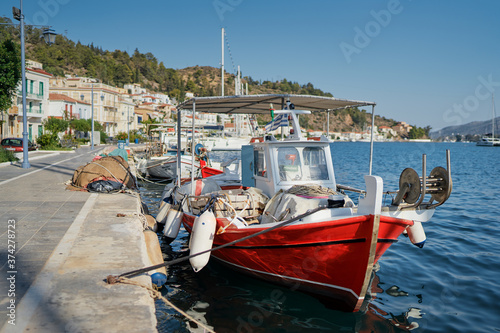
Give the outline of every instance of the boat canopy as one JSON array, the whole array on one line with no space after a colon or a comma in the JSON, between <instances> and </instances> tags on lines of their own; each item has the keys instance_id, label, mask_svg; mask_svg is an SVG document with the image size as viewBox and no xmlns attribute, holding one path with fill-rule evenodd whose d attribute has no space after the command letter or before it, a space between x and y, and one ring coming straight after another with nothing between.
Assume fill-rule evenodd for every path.
<instances>
[{"instance_id":1,"label":"boat canopy","mask_svg":"<svg viewBox=\"0 0 500 333\"><path fill-rule=\"evenodd\" d=\"M286 108L298 110L307 110L313 112L338 110L350 107L372 106L372 138L370 146L370 155L369 174L371 175L372 166L373 144L374 110L376 103L372 102L341 99L331 97L307 95L285 94L260 94L256 95L217 96L211 97L194 97L176 106L178 110L184 109L193 110L193 122L192 124L193 130L195 125L194 118L195 112L234 114L268 114L270 109L270 104L274 104L276 110L285 110ZM181 166L180 151L178 148L179 152L178 156L177 167L179 174ZM180 133L178 133L178 147L180 146ZM181 122L180 117L177 118L179 128ZM194 170L192 173L192 183L194 180ZM194 139L192 145L192 151L194 151ZM177 183L180 187L180 176Z\"/></svg>"},{"instance_id":2,"label":"boat canopy","mask_svg":"<svg viewBox=\"0 0 500 333\"><path fill-rule=\"evenodd\" d=\"M193 104L196 112L219 113L233 114L237 113L248 114L265 114L269 112L269 103L276 105L276 109L284 108L286 101L289 100L293 103L296 109L302 109L309 110L313 112L318 111L335 110L349 107L376 106L375 102L360 101L340 99L330 97L306 95L284 94L261 94L257 95L220 96L212 97L196 97L188 100L178 105L178 109L193 109Z\"/></svg>"}]
</instances>

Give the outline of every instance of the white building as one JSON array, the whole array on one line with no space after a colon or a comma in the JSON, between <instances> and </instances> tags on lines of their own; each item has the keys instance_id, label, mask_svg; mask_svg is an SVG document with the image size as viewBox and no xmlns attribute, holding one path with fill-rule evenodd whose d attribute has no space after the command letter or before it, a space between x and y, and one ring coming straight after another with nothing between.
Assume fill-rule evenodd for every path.
<instances>
[{"instance_id":1,"label":"white building","mask_svg":"<svg viewBox=\"0 0 500 333\"><path fill-rule=\"evenodd\" d=\"M125 93L125 89L111 86L102 83L98 83L96 79L81 77L68 77L64 78L54 78L50 80L50 87L51 93L63 94L77 100L92 104L92 89L93 91L94 120L102 124L107 135L112 137L119 132L118 125L126 121L122 117L122 113L118 111L120 107L119 98Z\"/></svg>"},{"instance_id":2,"label":"white building","mask_svg":"<svg viewBox=\"0 0 500 333\"><path fill-rule=\"evenodd\" d=\"M122 95L119 99L119 108L118 112L120 113L121 117L120 116L121 121L118 124L118 129L117 127L118 132L126 132L137 129L137 123L135 119L135 114L134 110L135 108L135 104L130 97L126 95Z\"/></svg>"},{"instance_id":3,"label":"white building","mask_svg":"<svg viewBox=\"0 0 500 333\"><path fill-rule=\"evenodd\" d=\"M386 126L380 126L379 129L379 131L383 134L385 138L389 137L389 136L393 138L398 136L398 133L390 127Z\"/></svg>"},{"instance_id":4,"label":"white building","mask_svg":"<svg viewBox=\"0 0 500 333\"><path fill-rule=\"evenodd\" d=\"M165 94L157 93L151 94L151 96L155 98L159 104L172 104L172 103L169 96Z\"/></svg>"},{"instance_id":5,"label":"white building","mask_svg":"<svg viewBox=\"0 0 500 333\"><path fill-rule=\"evenodd\" d=\"M36 141L37 137L43 134L43 129L42 122L48 112L49 102L49 79L53 76L42 69L42 64L28 60L26 71L26 106L28 130L28 138L32 141ZM22 137L23 127L22 87L20 82L13 100L13 106L7 111L2 128L2 137Z\"/></svg>"},{"instance_id":6,"label":"white building","mask_svg":"<svg viewBox=\"0 0 500 333\"><path fill-rule=\"evenodd\" d=\"M48 96L50 101L49 111L46 116L64 119L91 119L91 105L92 104L77 100L65 95L52 93Z\"/></svg>"},{"instance_id":7,"label":"white building","mask_svg":"<svg viewBox=\"0 0 500 333\"><path fill-rule=\"evenodd\" d=\"M124 88L128 94L134 94L139 95L144 94L147 92L145 88L142 88L140 84L135 83L133 84L126 84L125 83Z\"/></svg>"}]
</instances>

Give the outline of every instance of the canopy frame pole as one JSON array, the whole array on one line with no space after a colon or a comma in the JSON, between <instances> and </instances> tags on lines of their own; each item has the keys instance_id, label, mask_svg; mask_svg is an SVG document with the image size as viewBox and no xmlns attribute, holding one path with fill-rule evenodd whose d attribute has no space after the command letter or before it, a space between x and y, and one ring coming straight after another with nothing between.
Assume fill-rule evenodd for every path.
<instances>
[{"instance_id":1,"label":"canopy frame pole","mask_svg":"<svg viewBox=\"0 0 500 333\"><path fill-rule=\"evenodd\" d=\"M285 108L285 100L283 96L281 99L281 110L284 110ZM279 127L280 129L281 136L281 140L285 139L284 138L283 128L280 123Z\"/></svg>"},{"instance_id":2,"label":"canopy frame pole","mask_svg":"<svg viewBox=\"0 0 500 333\"><path fill-rule=\"evenodd\" d=\"M373 150L374 136L374 132L375 116L374 109L375 105L372 105L372 115L371 130L370 149L369 171L369 175L372 175L373 155Z\"/></svg>"},{"instance_id":3,"label":"canopy frame pole","mask_svg":"<svg viewBox=\"0 0 500 333\"><path fill-rule=\"evenodd\" d=\"M330 139L329 130L330 114L330 110L327 110L327 138Z\"/></svg>"},{"instance_id":4,"label":"canopy frame pole","mask_svg":"<svg viewBox=\"0 0 500 333\"><path fill-rule=\"evenodd\" d=\"M195 168L195 116L196 100L193 101L192 118L192 134L191 139L192 137L191 148L191 155L192 159L191 164L191 184L194 184ZM195 186L191 185L191 195L195 196Z\"/></svg>"},{"instance_id":5,"label":"canopy frame pole","mask_svg":"<svg viewBox=\"0 0 500 333\"><path fill-rule=\"evenodd\" d=\"M181 109L178 108L177 111L177 165L176 169L177 175L177 184L180 188L181 184L181 134L182 136L181 130L182 132L181 125Z\"/></svg>"}]
</instances>

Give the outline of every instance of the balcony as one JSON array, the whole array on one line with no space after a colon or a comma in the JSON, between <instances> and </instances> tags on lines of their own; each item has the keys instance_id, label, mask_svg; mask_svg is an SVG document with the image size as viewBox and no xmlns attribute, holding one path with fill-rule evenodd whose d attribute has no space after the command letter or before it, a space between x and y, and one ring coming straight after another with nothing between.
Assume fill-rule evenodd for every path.
<instances>
[{"instance_id":1,"label":"balcony","mask_svg":"<svg viewBox=\"0 0 500 333\"><path fill-rule=\"evenodd\" d=\"M28 106L26 110L27 112L27 116L30 117L37 117L41 118L43 115L43 110L40 110L38 106L36 107L37 108L33 107L30 112L30 110ZM21 116L22 114L22 109L20 114Z\"/></svg>"},{"instance_id":2,"label":"balcony","mask_svg":"<svg viewBox=\"0 0 500 333\"><path fill-rule=\"evenodd\" d=\"M27 92L26 94L26 98L28 99L35 100L43 100L43 92L42 94L36 93L31 93ZM22 98L22 92L21 90L17 90L17 96L20 98Z\"/></svg>"}]
</instances>

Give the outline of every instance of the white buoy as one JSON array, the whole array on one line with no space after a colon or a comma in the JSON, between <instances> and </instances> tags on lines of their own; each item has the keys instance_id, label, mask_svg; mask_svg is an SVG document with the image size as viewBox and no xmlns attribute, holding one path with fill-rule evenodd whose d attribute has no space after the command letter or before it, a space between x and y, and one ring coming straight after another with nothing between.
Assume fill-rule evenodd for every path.
<instances>
[{"instance_id":1,"label":"white buoy","mask_svg":"<svg viewBox=\"0 0 500 333\"><path fill-rule=\"evenodd\" d=\"M156 217L156 221L161 224L165 224L165 223L167 216L168 213L171 207L171 204L166 202L162 200L161 202L159 211Z\"/></svg>"},{"instance_id":2,"label":"white buoy","mask_svg":"<svg viewBox=\"0 0 500 333\"><path fill-rule=\"evenodd\" d=\"M177 209L171 208L168 212L168 213L165 219L165 223L163 232L164 236L172 239L172 240L176 238L178 234L180 227L182 219L183 213Z\"/></svg>"},{"instance_id":3,"label":"white buoy","mask_svg":"<svg viewBox=\"0 0 500 333\"><path fill-rule=\"evenodd\" d=\"M189 246L191 255L211 249L212 247L214 237L216 228L216 219L213 212L207 210L201 215L195 218L191 234ZM190 258L189 260L195 272L199 271L208 263L210 256L210 252Z\"/></svg>"},{"instance_id":4,"label":"white buoy","mask_svg":"<svg viewBox=\"0 0 500 333\"><path fill-rule=\"evenodd\" d=\"M424 246L426 239L425 231L424 230L421 222L415 220L413 225L408 227L407 230L408 235L412 243L413 244L420 248Z\"/></svg>"},{"instance_id":5,"label":"white buoy","mask_svg":"<svg viewBox=\"0 0 500 333\"><path fill-rule=\"evenodd\" d=\"M163 257L157 234L151 230L147 229L144 233L148 256L152 265L156 265L164 263ZM152 283L158 287L162 287L167 281L167 273L165 267L162 267L151 271L151 275Z\"/></svg>"}]
</instances>

